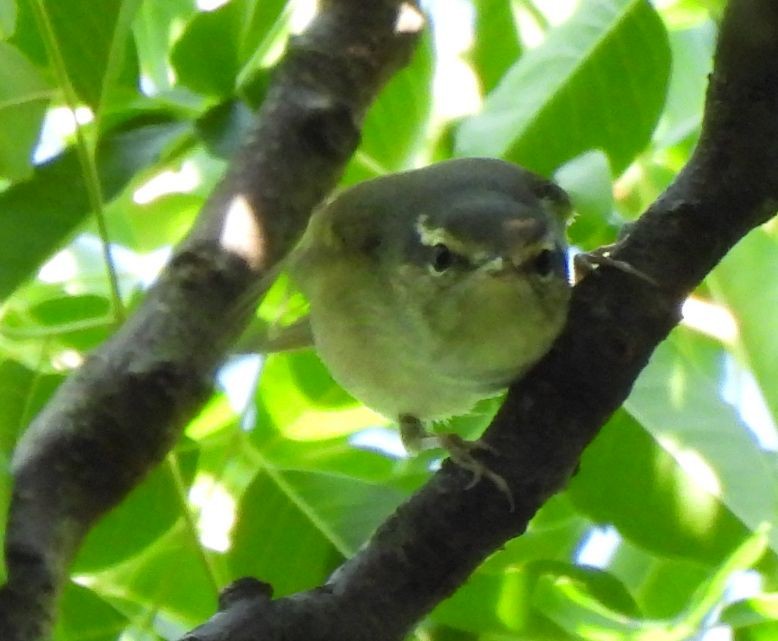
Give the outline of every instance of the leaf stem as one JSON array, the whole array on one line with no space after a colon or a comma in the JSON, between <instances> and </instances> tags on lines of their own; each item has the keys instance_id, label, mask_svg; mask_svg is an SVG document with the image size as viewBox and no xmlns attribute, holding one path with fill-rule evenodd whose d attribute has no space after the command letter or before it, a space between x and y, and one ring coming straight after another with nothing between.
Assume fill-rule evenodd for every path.
<instances>
[{"instance_id":1,"label":"leaf stem","mask_svg":"<svg viewBox=\"0 0 778 641\"><path fill-rule=\"evenodd\" d=\"M213 559L200 541L195 516L188 501L186 487L175 453L171 453L166 458L166 464L171 473L181 505L181 512L185 527L202 562L212 586L214 594L218 594L220 590L219 574Z\"/></svg>"},{"instance_id":2,"label":"leaf stem","mask_svg":"<svg viewBox=\"0 0 778 641\"><path fill-rule=\"evenodd\" d=\"M95 158L95 145L87 140L82 128L76 120L75 127L76 149L91 209L94 213L99 235L101 239L103 256L106 266L112 305L112 310L115 322L119 324L124 321L126 315L120 292L118 276L112 254L109 234L105 217L105 210ZM63 92L67 106L75 118L78 97L69 77L65 62L57 42L57 38L51 21L42 0L34 0L32 4L37 22L59 84Z\"/></svg>"}]
</instances>

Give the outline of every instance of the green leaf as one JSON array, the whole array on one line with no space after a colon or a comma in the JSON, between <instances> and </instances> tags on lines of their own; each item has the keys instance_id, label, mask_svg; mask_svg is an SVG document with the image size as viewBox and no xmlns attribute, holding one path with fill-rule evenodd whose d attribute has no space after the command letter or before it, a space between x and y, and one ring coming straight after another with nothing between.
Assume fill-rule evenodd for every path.
<instances>
[{"instance_id":1,"label":"green leaf","mask_svg":"<svg viewBox=\"0 0 778 641\"><path fill-rule=\"evenodd\" d=\"M258 65L262 64L262 57L285 22L282 18L286 3L281 0L232 0L213 11L197 13L188 24L184 33L173 48L171 60L180 83L201 94L226 98L233 94L238 84L238 76L255 52L260 53Z\"/></svg>"},{"instance_id":2,"label":"green leaf","mask_svg":"<svg viewBox=\"0 0 778 641\"><path fill-rule=\"evenodd\" d=\"M664 102L670 67L670 52L666 33L661 20L647 0L587 0L569 22L551 32L541 46L524 54L487 98L482 111L464 122L458 132L456 150L459 155L504 157L546 175L562 163L590 149L602 149L609 157L614 173L619 174L649 141Z\"/></svg>"},{"instance_id":3,"label":"green leaf","mask_svg":"<svg viewBox=\"0 0 778 641\"><path fill-rule=\"evenodd\" d=\"M613 206L612 179L607 157L600 151L590 151L568 162L557 170L553 178L568 194L573 204L575 214L568 230L570 242L581 248L589 249L613 242L617 235L618 231L613 224Z\"/></svg>"},{"instance_id":4,"label":"green leaf","mask_svg":"<svg viewBox=\"0 0 778 641\"><path fill-rule=\"evenodd\" d=\"M217 590L224 585L215 578L209 565L208 557L197 540L192 538L192 531L180 522L176 526L166 532L131 562L124 563L91 576L90 580L94 588L124 610L131 611L134 605L139 611L134 617L135 621L164 619L177 633L172 633L165 638L180 638L180 628L189 629L201 623L215 612L217 604Z\"/></svg>"},{"instance_id":5,"label":"green leaf","mask_svg":"<svg viewBox=\"0 0 778 641\"><path fill-rule=\"evenodd\" d=\"M768 532L772 526L766 522L757 528L755 532L744 540L732 554L719 566L706 584L700 587L691 602L686 614L687 626L699 625L705 620L709 612L713 611L723 598L731 582L732 576L736 573L752 568L763 556L768 548Z\"/></svg>"},{"instance_id":6,"label":"green leaf","mask_svg":"<svg viewBox=\"0 0 778 641\"><path fill-rule=\"evenodd\" d=\"M778 621L768 621L763 623L737 629L734 639L737 641L774 641L778 636Z\"/></svg>"},{"instance_id":7,"label":"green leaf","mask_svg":"<svg viewBox=\"0 0 778 641\"><path fill-rule=\"evenodd\" d=\"M702 120L702 114L708 75L712 67L712 59L715 42L715 25L710 21L696 27L680 31L670 31L669 35L672 52L673 66L667 96L667 102L659 125L655 134L655 144L659 147L670 146L698 133Z\"/></svg>"},{"instance_id":8,"label":"green leaf","mask_svg":"<svg viewBox=\"0 0 778 641\"><path fill-rule=\"evenodd\" d=\"M29 311L33 321L39 321L33 326L40 331L45 342L56 339L58 348L68 348L87 353L107 338L112 327L106 320L110 318L110 301L103 296L92 294L60 296L49 298L31 307ZM49 343L49 348L53 351L55 346Z\"/></svg>"},{"instance_id":9,"label":"green leaf","mask_svg":"<svg viewBox=\"0 0 778 641\"><path fill-rule=\"evenodd\" d=\"M608 572L595 568L554 561L538 561L527 566L541 579L546 579L552 577L556 580L561 579L569 579L584 587L587 592L600 603L613 610L628 616L636 616L640 614L638 606L622 582Z\"/></svg>"},{"instance_id":10,"label":"green leaf","mask_svg":"<svg viewBox=\"0 0 778 641\"><path fill-rule=\"evenodd\" d=\"M204 142L206 147L211 154L219 158L229 159L244 141L254 120L253 113L241 100L233 99L219 104L207 111L196 123L197 132Z\"/></svg>"},{"instance_id":11,"label":"green leaf","mask_svg":"<svg viewBox=\"0 0 778 641\"><path fill-rule=\"evenodd\" d=\"M5 0L0 3L0 40L6 40L13 34L16 26L17 10L16 0Z\"/></svg>"},{"instance_id":12,"label":"green leaf","mask_svg":"<svg viewBox=\"0 0 778 641\"><path fill-rule=\"evenodd\" d=\"M52 93L49 83L32 63L14 47L4 42L0 42L0 175L15 181L29 176L32 170L31 158L34 146L37 142L46 108Z\"/></svg>"},{"instance_id":13,"label":"green leaf","mask_svg":"<svg viewBox=\"0 0 778 641\"><path fill-rule=\"evenodd\" d=\"M565 641L572 638L557 626L537 614L532 605L531 598L535 585L535 576L524 568L518 567L504 574L494 575L478 571L451 597L441 602L433 611L430 617L435 623L468 633L468 639L474 635L478 638L517 638L535 641Z\"/></svg>"},{"instance_id":14,"label":"green leaf","mask_svg":"<svg viewBox=\"0 0 778 641\"><path fill-rule=\"evenodd\" d=\"M140 484L135 487L126 499L106 516L89 532L74 564L75 572L91 572L113 565L138 553L159 538L181 518L185 500L170 464L166 463L155 468ZM193 449L180 449L178 457L178 463L187 482L193 477L197 461L197 451Z\"/></svg>"},{"instance_id":15,"label":"green leaf","mask_svg":"<svg viewBox=\"0 0 778 641\"><path fill-rule=\"evenodd\" d=\"M169 53L178 25L185 22L194 11L194 0L167 0L163 2L142 2L132 26L141 71L153 84L158 91L171 90L170 58Z\"/></svg>"},{"instance_id":16,"label":"green leaf","mask_svg":"<svg viewBox=\"0 0 778 641\"><path fill-rule=\"evenodd\" d=\"M277 426L287 438L295 440L318 440L349 433L372 424L381 424L385 421L350 397L334 380L313 351L308 350L284 354L272 354L264 365L257 392L262 412L268 424ZM252 435L259 439L264 438L255 431Z\"/></svg>"},{"instance_id":17,"label":"green leaf","mask_svg":"<svg viewBox=\"0 0 778 641\"><path fill-rule=\"evenodd\" d=\"M504 570L513 566L523 566L535 561L553 560L566 561L575 556L582 540L592 525L591 521L580 514L570 500L569 493L565 492L553 497L543 505L530 522L526 531L520 536L510 540L500 552L486 561L483 569L494 570Z\"/></svg>"},{"instance_id":18,"label":"green leaf","mask_svg":"<svg viewBox=\"0 0 778 641\"><path fill-rule=\"evenodd\" d=\"M57 621L53 637L55 641L115 641L128 623L127 619L92 590L70 582L64 592L61 605L61 615Z\"/></svg>"},{"instance_id":19,"label":"green leaf","mask_svg":"<svg viewBox=\"0 0 778 641\"><path fill-rule=\"evenodd\" d=\"M755 531L764 523L773 521L778 500L778 484L774 470L766 455L753 440L734 408L722 400L716 381L685 357L677 331L673 338L660 346L653 355L651 362L638 379L625 405L626 409L673 459L685 475L695 480L674 503L682 506L683 517L705 537L722 517L716 503L721 502L748 528ZM771 532L770 537L771 548L778 551L778 534Z\"/></svg>"},{"instance_id":20,"label":"green leaf","mask_svg":"<svg viewBox=\"0 0 778 641\"><path fill-rule=\"evenodd\" d=\"M235 576L254 576L271 584L278 596L313 587L321 582L348 556L354 553L374 529L400 502L402 495L388 488L326 474L272 470L259 473L241 499L238 522L233 537L233 546L229 555L230 565ZM263 545L256 546L259 539Z\"/></svg>"},{"instance_id":21,"label":"green leaf","mask_svg":"<svg viewBox=\"0 0 778 641\"><path fill-rule=\"evenodd\" d=\"M692 598L681 615L667 620L636 619L615 610L602 600L592 585L563 576L552 578L542 576L532 600L543 612L570 634L595 641L606 641L616 638L623 638L635 641L681 641L691 638L707 627L706 622L723 597L729 580L733 573L751 567L766 550L766 538L763 532L759 532L744 541L719 567L708 582L702 585Z\"/></svg>"},{"instance_id":22,"label":"green leaf","mask_svg":"<svg viewBox=\"0 0 778 641\"><path fill-rule=\"evenodd\" d=\"M476 0L474 4L475 12L475 37L474 44L469 56L472 65L481 82L484 92L490 92L497 84L522 53L522 47L519 39L510 0Z\"/></svg>"},{"instance_id":23,"label":"green leaf","mask_svg":"<svg viewBox=\"0 0 778 641\"><path fill-rule=\"evenodd\" d=\"M737 628L751 626L770 621L778 624L778 593L764 594L732 603L722 612L721 621Z\"/></svg>"},{"instance_id":24,"label":"green leaf","mask_svg":"<svg viewBox=\"0 0 778 641\"><path fill-rule=\"evenodd\" d=\"M336 475L347 475L351 478L374 484L396 484L399 468L404 467L405 461L398 461L383 453L358 447L352 444L347 437L341 437L323 440L299 441L276 437L262 445L262 456L271 464L278 468L285 468Z\"/></svg>"},{"instance_id":25,"label":"green leaf","mask_svg":"<svg viewBox=\"0 0 778 641\"><path fill-rule=\"evenodd\" d=\"M124 243L141 252L145 252L177 244L190 228L204 200L197 195L183 193L173 193L161 196L146 204L132 204L116 201L118 212L112 209L111 213L121 217L122 224L112 224L116 218L111 217L112 238L117 242Z\"/></svg>"},{"instance_id":26,"label":"green leaf","mask_svg":"<svg viewBox=\"0 0 778 641\"><path fill-rule=\"evenodd\" d=\"M614 524L623 536L661 554L694 559L707 564L716 564L740 542L747 531L721 504L718 499L697 486L694 481L653 439L638 423L625 413L619 412L609 422L585 452L578 473L572 480L568 491L575 504L596 522Z\"/></svg>"},{"instance_id":27,"label":"green leaf","mask_svg":"<svg viewBox=\"0 0 778 641\"><path fill-rule=\"evenodd\" d=\"M70 81L78 97L95 111L101 106L108 91L116 81L122 86L134 90L138 82L137 62L133 41L125 37L129 29L129 23L141 0L37 0L53 32L54 42L49 45L55 47Z\"/></svg>"},{"instance_id":28,"label":"green leaf","mask_svg":"<svg viewBox=\"0 0 778 641\"><path fill-rule=\"evenodd\" d=\"M28 423L46 403L53 392L65 376L58 374L48 374L33 370L13 360L1 360L0 365L0 453L10 456L17 439Z\"/></svg>"},{"instance_id":29,"label":"green leaf","mask_svg":"<svg viewBox=\"0 0 778 641\"><path fill-rule=\"evenodd\" d=\"M349 185L388 172L406 169L428 132L428 123L431 111L431 98L433 71L433 47L430 35L425 35L420 42L409 65L392 78L368 112L363 127L360 147L348 167L343 182Z\"/></svg>"},{"instance_id":30,"label":"green leaf","mask_svg":"<svg viewBox=\"0 0 778 641\"><path fill-rule=\"evenodd\" d=\"M671 618L679 615L691 600L700 587L709 583L711 575L710 566L702 566L695 560L675 556L667 558L649 556L644 550L622 544L617 552L614 561L608 568L622 579L621 567L641 565L637 558L641 556L650 559L642 568L643 573L638 581L628 583L632 593L638 601L645 616L651 618Z\"/></svg>"},{"instance_id":31,"label":"green leaf","mask_svg":"<svg viewBox=\"0 0 778 641\"><path fill-rule=\"evenodd\" d=\"M89 200L81 172L81 167L74 149L70 148L59 156L36 168L32 178L27 181L14 185L0 194L0 298L6 297L37 269L55 249L62 245L90 213ZM143 119L129 123L106 134L100 141L97 152L97 161L104 200L110 200L141 170L153 164L167 146L187 129L187 123L161 118L153 122Z\"/></svg>"},{"instance_id":32,"label":"green leaf","mask_svg":"<svg viewBox=\"0 0 778 641\"><path fill-rule=\"evenodd\" d=\"M477 572L449 599L445 600L436 607L431 616L434 621L457 629L479 634L521 630L528 624L530 606L527 598L531 588L529 574L522 571L516 571L508 575L493 575Z\"/></svg>"},{"instance_id":33,"label":"green leaf","mask_svg":"<svg viewBox=\"0 0 778 641\"><path fill-rule=\"evenodd\" d=\"M542 612L574 638L582 638L594 641L605 641L612 638L627 639L638 639L641 632L649 631L656 635L656 641L670 641L661 628L626 617L604 606L592 595L587 586L567 577L541 577L537 590L533 597L533 604Z\"/></svg>"},{"instance_id":34,"label":"green leaf","mask_svg":"<svg viewBox=\"0 0 778 641\"><path fill-rule=\"evenodd\" d=\"M778 317L778 232L774 226L769 232L767 228L755 229L730 251L711 275L706 279L716 300L725 305L736 318L738 330L735 345L735 351L745 365L754 375L770 410L774 421L778 422L778 390L775 383L778 379L778 337L773 323L767 321Z\"/></svg>"}]
</instances>

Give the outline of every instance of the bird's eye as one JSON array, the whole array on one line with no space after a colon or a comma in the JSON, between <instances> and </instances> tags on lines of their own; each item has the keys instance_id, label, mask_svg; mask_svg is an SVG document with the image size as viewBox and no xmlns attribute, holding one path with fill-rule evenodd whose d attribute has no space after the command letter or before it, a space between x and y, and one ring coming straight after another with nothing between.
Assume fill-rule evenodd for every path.
<instances>
[{"instance_id":1,"label":"bird's eye","mask_svg":"<svg viewBox=\"0 0 778 641\"><path fill-rule=\"evenodd\" d=\"M549 276L553 272L555 265L555 258L554 253L549 249L544 249L537 254L532 263L532 267L534 271L538 276L545 277Z\"/></svg>"},{"instance_id":2,"label":"bird's eye","mask_svg":"<svg viewBox=\"0 0 778 641\"><path fill-rule=\"evenodd\" d=\"M437 272L445 272L453 263L455 258L453 253L445 244L439 243L432 248L432 255L431 264L433 269Z\"/></svg>"}]
</instances>

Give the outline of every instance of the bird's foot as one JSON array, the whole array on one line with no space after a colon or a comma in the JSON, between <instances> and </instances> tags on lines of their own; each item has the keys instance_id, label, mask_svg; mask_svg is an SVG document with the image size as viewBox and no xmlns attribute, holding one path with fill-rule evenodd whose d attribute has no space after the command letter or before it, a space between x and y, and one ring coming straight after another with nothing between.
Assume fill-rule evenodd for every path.
<instances>
[{"instance_id":1,"label":"bird's foot","mask_svg":"<svg viewBox=\"0 0 778 641\"><path fill-rule=\"evenodd\" d=\"M425 429L422 422L413 415L402 415L399 419L401 438L406 450L412 453L417 453L423 450L438 447L443 448L456 465L472 473L472 478L465 489L471 489L483 478L489 479L507 498L511 511L514 511L515 505L511 491L505 479L476 458L473 453L479 451L484 451L496 455L500 454L495 448L482 440L470 441L452 433L444 434L432 434Z\"/></svg>"},{"instance_id":2,"label":"bird's foot","mask_svg":"<svg viewBox=\"0 0 778 641\"><path fill-rule=\"evenodd\" d=\"M465 489L470 489L477 485L483 477L489 479L507 498L512 513L515 507L512 493L505 479L476 458L473 453L479 451L484 451L497 455L497 450L489 444L481 440L469 441L462 438L458 435L449 433L437 436L439 445L448 452L450 459L458 466L470 472L473 476Z\"/></svg>"}]
</instances>

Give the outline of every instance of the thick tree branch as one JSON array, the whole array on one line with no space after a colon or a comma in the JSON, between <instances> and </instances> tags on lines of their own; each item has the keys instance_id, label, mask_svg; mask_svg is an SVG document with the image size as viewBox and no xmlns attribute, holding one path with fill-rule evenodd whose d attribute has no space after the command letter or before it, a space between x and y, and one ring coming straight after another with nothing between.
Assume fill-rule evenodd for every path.
<instances>
[{"instance_id":1,"label":"thick tree branch","mask_svg":"<svg viewBox=\"0 0 778 641\"><path fill-rule=\"evenodd\" d=\"M723 22L707 101L702 138L692 159L674 183L642 217L614 255L657 280L658 287L608 267L576 286L568 326L550 354L524 379L511 388L507 400L484 437L502 453L488 464L509 482L517 507L510 513L503 495L487 482L465 491L470 476L450 463L381 526L367 546L346 562L322 588L275 601L248 583L231 592L214 618L187 636L187 641L254 641L274 639L316 641L397 641L426 613L459 586L475 567L508 539L523 532L529 520L546 499L564 486L585 447L624 400L655 347L680 320L680 306L686 296L745 233L771 217L778 201L778 5L772 0L732 0Z\"/></svg>"},{"instance_id":2,"label":"thick tree branch","mask_svg":"<svg viewBox=\"0 0 778 641\"><path fill-rule=\"evenodd\" d=\"M329 0L321 3L320 13L305 33L292 40L253 130L222 183L205 206L192 233L184 242L136 315L64 383L25 434L15 454L13 469L15 481L6 539L8 582L0 591L0 638L4 641L30 641L47 636L59 594L75 551L95 520L120 501L169 450L185 424L207 398L215 370L244 325L250 311L275 263L287 253L304 227L311 209L333 188L358 143L360 124L370 103L389 76L407 62L418 35L414 29L398 28L400 10L414 12L414 3L397 0Z\"/></svg>"}]
</instances>

